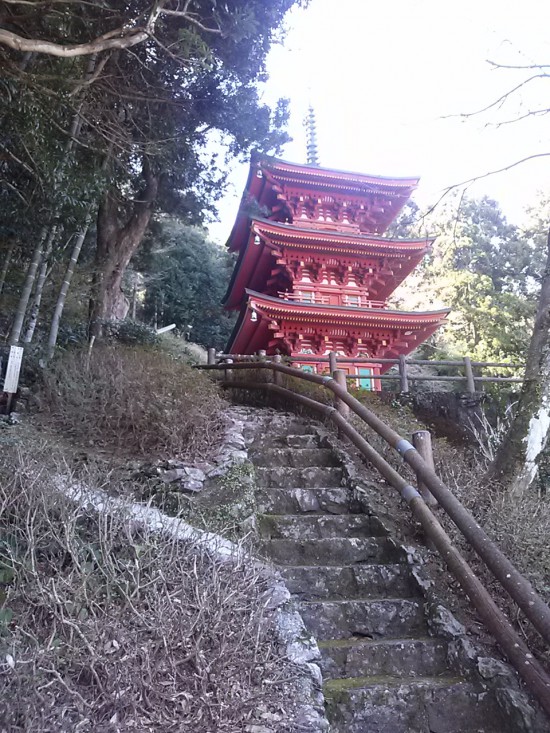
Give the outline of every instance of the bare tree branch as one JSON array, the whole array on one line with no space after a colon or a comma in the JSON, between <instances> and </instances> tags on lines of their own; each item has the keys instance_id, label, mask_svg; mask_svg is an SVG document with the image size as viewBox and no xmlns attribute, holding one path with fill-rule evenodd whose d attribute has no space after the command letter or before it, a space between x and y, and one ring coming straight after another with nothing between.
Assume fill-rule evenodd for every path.
<instances>
[{"instance_id":1,"label":"bare tree branch","mask_svg":"<svg viewBox=\"0 0 550 733\"><path fill-rule=\"evenodd\" d=\"M219 28L214 28L206 26L197 19L196 14L190 13L185 10L181 11L177 10L169 10L164 8L160 11L162 15L165 15L178 17L184 19L201 30L208 33L213 33L219 35L223 35L223 31Z\"/></svg>"},{"instance_id":2,"label":"bare tree branch","mask_svg":"<svg viewBox=\"0 0 550 733\"><path fill-rule=\"evenodd\" d=\"M543 69L550 69L550 64L513 65L501 64L497 62L487 59L487 63L488 63L496 69L514 69L518 70Z\"/></svg>"},{"instance_id":3,"label":"bare tree branch","mask_svg":"<svg viewBox=\"0 0 550 733\"><path fill-rule=\"evenodd\" d=\"M550 113L550 108L543 108L535 110L531 110L522 115L508 120L504 120L500 122L496 123L489 123L494 127L498 128L502 126L514 123L531 117L544 116Z\"/></svg>"},{"instance_id":4,"label":"bare tree branch","mask_svg":"<svg viewBox=\"0 0 550 733\"><path fill-rule=\"evenodd\" d=\"M550 74L546 73L542 73L533 75L507 91L491 103L488 105L476 111L466 113L462 113L444 116L443 119L454 118L467 118L481 114L493 108L500 106L514 93L525 86L532 81L539 78L549 78Z\"/></svg>"},{"instance_id":5,"label":"bare tree branch","mask_svg":"<svg viewBox=\"0 0 550 733\"><path fill-rule=\"evenodd\" d=\"M550 152L546 152L542 153L534 154L525 157L505 166L465 180L447 187L438 199L428 210L425 215L426 216L432 213L446 196L452 191L465 186L467 187L478 181L500 173L505 172L531 160L546 157L550 157Z\"/></svg>"},{"instance_id":6,"label":"bare tree branch","mask_svg":"<svg viewBox=\"0 0 550 733\"><path fill-rule=\"evenodd\" d=\"M103 36L86 43L69 46L36 39L27 39L4 29L0 29L0 44L21 52L29 51L64 58L72 58L115 49L126 49L143 42L149 38L149 32L142 28L114 31ZM114 33L121 33L118 37L112 37Z\"/></svg>"}]
</instances>

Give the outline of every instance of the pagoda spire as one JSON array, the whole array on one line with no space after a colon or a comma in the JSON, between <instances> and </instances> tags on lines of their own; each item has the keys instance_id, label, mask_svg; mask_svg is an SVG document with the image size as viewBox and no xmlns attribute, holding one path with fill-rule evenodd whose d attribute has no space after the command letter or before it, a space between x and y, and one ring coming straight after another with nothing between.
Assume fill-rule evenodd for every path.
<instances>
[{"instance_id":1,"label":"pagoda spire","mask_svg":"<svg viewBox=\"0 0 550 733\"><path fill-rule=\"evenodd\" d=\"M316 120L315 110L310 103L305 120L306 134L307 165L317 166L319 165L317 141Z\"/></svg>"}]
</instances>

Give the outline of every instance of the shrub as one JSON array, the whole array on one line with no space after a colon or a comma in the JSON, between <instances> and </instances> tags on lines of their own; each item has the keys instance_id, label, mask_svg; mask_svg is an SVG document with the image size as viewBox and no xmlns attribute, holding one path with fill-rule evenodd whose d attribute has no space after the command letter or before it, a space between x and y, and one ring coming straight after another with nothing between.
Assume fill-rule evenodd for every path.
<instances>
[{"instance_id":1,"label":"shrub","mask_svg":"<svg viewBox=\"0 0 550 733\"><path fill-rule=\"evenodd\" d=\"M103 324L103 331L105 339L128 345L134 345L153 346L159 344L159 337L154 329L146 324L138 321L130 320L122 321L108 321Z\"/></svg>"},{"instance_id":2,"label":"shrub","mask_svg":"<svg viewBox=\"0 0 550 733\"><path fill-rule=\"evenodd\" d=\"M27 731L78 731L82 733L112 733L119 731L222 733L263 729L264 717L273 733L295 730L292 724L292 666L278 655L269 614L265 609L266 578L254 563L220 561L197 542L180 541L127 520L122 511L108 514L75 504L58 492L58 480L75 483L76 479L46 449L29 454L3 452L0 458L0 672L3 678L0 705L1 729L15 733ZM78 479L94 490L106 477L88 474Z\"/></svg>"},{"instance_id":3,"label":"shrub","mask_svg":"<svg viewBox=\"0 0 550 733\"><path fill-rule=\"evenodd\" d=\"M204 375L161 351L128 346L99 344L89 353L84 349L69 351L59 357L44 374L43 398L55 427L79 443L119 452L147 456L195 458L203 456L220 434L221 426L220 411L224 404L214 384Z\"/></svg>"}]
</instances>

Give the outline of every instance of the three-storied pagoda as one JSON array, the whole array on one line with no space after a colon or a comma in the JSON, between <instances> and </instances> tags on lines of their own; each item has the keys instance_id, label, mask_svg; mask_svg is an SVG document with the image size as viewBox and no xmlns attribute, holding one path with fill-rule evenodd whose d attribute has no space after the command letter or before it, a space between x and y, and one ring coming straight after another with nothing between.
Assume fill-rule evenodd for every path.
<instances>
[{"instance_id":1,"label":"three-storied pagoda","mask_svg":"<svg viewBox=\"0 0 550 733\"><path fill-rule=\"evenodd\" d=\"M255 155L252 160L242 203L228 242L229 249L239 255L224 302L226 309L240 309L240 314L228 346L229 353L250 355L264 348L268 355L281 354L300 358L299 366L312 371L325 371L328 365L318 360L332 351L344 357L370 359L370 363L347 363L341 367L358 376L363 387L379 390L381 382L375 378L389 368L376 360L407 354L431 335L443 322L449 310L414 312L392 310L387 307L387 299L421 260L432 243L430 239L407 240L382 237L418 184L418 178L384 178L285 162L274 158Z\"/></svg>"}]
</instances>

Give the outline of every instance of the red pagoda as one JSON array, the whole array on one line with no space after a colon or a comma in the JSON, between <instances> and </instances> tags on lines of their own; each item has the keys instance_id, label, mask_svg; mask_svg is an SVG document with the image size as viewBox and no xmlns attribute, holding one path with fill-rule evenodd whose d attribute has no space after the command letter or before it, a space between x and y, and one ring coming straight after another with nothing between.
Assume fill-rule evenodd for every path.
<instances>
[{"instance_id":1,"label":"red pagoda","mask_svg":"<svg viewBox=\"0 0 550 733\"><path fill-rule=\"evenodd\" d=\"M274 158L255 155L252 160L243 200L227 245L231 251L238 252L238 258L224 302L226 309L240 309L240 314L228 346L228 353L251 354L263 349L270 355L280 354L299 358L298 366L313 371L326 371L327 363L318 359L333 351L340 356L362 359L361 363L338 364L349 373L358 375L361 387L380 390L379 375L390 367L376 361L408 354L442 325L449 310L418 312L397 311L387 307L387 299L422 259L433 241L429 239L407 240L382 237L418 184L418 178L384 178L285 162Z\"/></svg>"}]
</instances>

